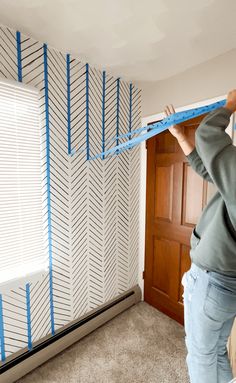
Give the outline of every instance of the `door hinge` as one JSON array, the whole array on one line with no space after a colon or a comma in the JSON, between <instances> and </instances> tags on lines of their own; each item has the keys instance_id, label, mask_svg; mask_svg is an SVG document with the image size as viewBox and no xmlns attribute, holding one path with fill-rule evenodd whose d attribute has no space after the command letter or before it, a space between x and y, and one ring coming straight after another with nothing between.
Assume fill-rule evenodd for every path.
<instances>
[{"instance_id":1,"label":"door hinge","mask_svg":"<svg viewBox=\"0 0 236 383\"><path fill-rule=\"evenodd\" d=\"M143 279L145 279L145 271L143 271Z\"/></svg>"}]
</instances>

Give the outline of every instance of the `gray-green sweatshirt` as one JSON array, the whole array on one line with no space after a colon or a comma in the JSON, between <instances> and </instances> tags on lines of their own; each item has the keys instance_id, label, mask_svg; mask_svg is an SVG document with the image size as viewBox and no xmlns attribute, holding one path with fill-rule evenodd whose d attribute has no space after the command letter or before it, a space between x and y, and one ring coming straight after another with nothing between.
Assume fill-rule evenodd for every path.
<instances>
[{"instance_id":1,"label":"gray-green sweatshirt","mask_svg":"<svg viewBox=\"0 0 236 383\"><path fill-rule=\"evenodd\" d=\"M236 147L232 144L232 140L225 131L229 123L231 112L227 109L222 107L208 114L202 121L195 133L195 148L187 157L188 161L194 170L206 180L215 184L217 191L205 207L197 223L192 232L190 241L191 245L190 256L192 261L201 268L217 272L222 274L236 277Z\"/></svg>"}]
</instances>

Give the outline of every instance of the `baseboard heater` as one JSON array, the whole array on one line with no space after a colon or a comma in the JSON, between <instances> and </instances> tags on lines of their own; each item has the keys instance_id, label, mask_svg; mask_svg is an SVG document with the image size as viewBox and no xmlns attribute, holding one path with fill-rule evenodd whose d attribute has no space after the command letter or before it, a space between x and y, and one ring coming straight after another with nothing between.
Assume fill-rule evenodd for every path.
<instances>
[{"instance_id":1,"label":"baseboard heater","mask_svg":"<svg viewBox=\"0 0 236 383\"><path fill-rule=\"evenodd\" d=\"M72 322L56 332L55 336L48 336L35 343L32 350L22 350L20 354L15 354L15 357L7 360L0 368L0 383L12 383L45 362L71 345L83 337L113 318L128 308L137 303L141 300L141 290L138 284L131 289L120 295L114 299L100 306L79 319Z\"/></svg>"}]
</instances>

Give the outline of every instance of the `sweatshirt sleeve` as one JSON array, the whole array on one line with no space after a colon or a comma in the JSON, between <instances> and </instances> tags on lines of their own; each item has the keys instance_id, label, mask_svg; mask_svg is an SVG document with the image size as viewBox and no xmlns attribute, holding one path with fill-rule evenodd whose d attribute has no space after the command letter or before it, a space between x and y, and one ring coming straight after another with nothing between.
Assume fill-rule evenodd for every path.
<instances>
[{"instance_id":1,"label":"sweatshirt sleeve","mask_svg":"<svg viewBox=\"0 0 236 383\"><path fill-rule=\"evenodd\" d=\"M234 146L230 137L225 131L230 121L231 111L223 107L208 114L202 121L195 133L195 137L196 149L204 164L206 169L213 181L225 202L230 215L236 227L236 147Z\"/></svg>"},{"instance_id":2,"label":"sweatshirt sleeve","mask_svg":"<svg viewBox=\"0 0 236 383\"><path fill-rule=\"evenodd\" d=\"M213 181L207 171L197 151L196 147L195 147L192 152L188 155L186 157L190 165L195 171L197 173L204 179L212 183L213 183Z\"/></svg>"}]
</instances>

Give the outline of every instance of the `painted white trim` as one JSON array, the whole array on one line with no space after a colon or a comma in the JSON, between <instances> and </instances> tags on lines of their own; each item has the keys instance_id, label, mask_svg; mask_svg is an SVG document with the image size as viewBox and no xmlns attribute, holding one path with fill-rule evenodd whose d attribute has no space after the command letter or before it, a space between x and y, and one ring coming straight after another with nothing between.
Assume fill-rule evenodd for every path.
<instances>
[{"instance_id":1,"label":"painted white trim","mask_svg":"<svg viewBox=\"0 0 236 383\"><path fill-rule=\"evenodd\" d=\"M140 232L139 241L139 263L138 283L141 289L141 300L144 300L144 282L143 277L145 254L145 238L146 204L146 177L147 163L147 159L146 140L139 145L141 145L140 152L140 191L139 220L139 234Z\"/></svg>"},{"instance_id":2,"label":"painted white trim","mask_svg":"<svg viewBox=\"0 0 236 383\"><path fill-rule=\"evenodd\" d=\"M140 172L140 215L139 217L140 221L139 228L140 226L139 241L140 241L139 248L139 285L141 289L142 293L142 301L144 298L144 281L142 277L142 274L144 270L145 260L145 235L146 213L146 186L147 164L147 153L146 146L145 142L141 143L140 156L141 161ZM176 112L178 112L207 105L221 100L226 99L227 95L224 95L213 98L204 100L191 104L175 108ZM161 112L156 114L145 117L141 119L141 126L143 127L147 125L148 123L160 120L165 117L164 112Z\"/></svg>"}]
</instances>

